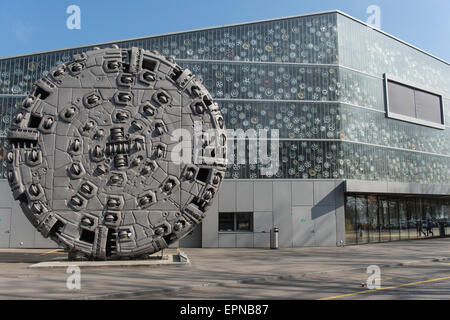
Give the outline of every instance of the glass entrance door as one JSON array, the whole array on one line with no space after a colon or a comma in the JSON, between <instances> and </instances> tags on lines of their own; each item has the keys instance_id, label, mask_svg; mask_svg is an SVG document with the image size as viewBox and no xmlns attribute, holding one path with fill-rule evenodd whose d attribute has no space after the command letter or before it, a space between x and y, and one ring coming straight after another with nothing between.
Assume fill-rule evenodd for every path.
<instances>
[{"instance_id":1,"label":"glass entrance door","mask_svg":"<svg viewBox=\"0 0 450 320\"><path fill-rule=\"evenodd\" d=\"M378 216L378 201L377 196L369 196L367 197L368 205L368 214L369 236L369 242L379 242L380 240L380 222Z\"/></svg>"},{"instance_id":2,"label":"glass entrance door","mask_svg":"<svg viewBox=\"0 0 450 320\"><path fill-rule=\"evenodd\" d=\"M395 199L391 199L393 200L389 200L389 207L390 225L391 241L401 240L400 239L399 221L400 222L399 216L399 212L398 201Z\"/></svg>"},{"instance_id":3,"label":"glass entrance door","mask_svg":"<svg viewBox=\"0 0 450 320\"><path fill-rule=\"evenodd\" d=\"M390 235L390 222L389 215L388 200L383 198L379 198L379 207L380 229L380 241L382 242L389 241L391 240Z\"/></svg>"}]
</instances>

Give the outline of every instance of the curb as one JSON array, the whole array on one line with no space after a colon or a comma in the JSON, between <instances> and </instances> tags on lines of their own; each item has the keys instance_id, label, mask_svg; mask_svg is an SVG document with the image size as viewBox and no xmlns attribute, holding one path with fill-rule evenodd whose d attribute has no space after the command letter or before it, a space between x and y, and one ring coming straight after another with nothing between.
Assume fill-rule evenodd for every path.
<instances>
[{"instance_id":1,"label":"curb","mask_svg":"<svg viewBox=\"0 0 450 320\"><path fill-rule=\"evenodd\" d=\"M137 297L149 294L165 292L163 293L177 292L183 290L194 289L206 287L212 287L225 286L231 284L249 284L259 282L279 280L291 280L301 278L310 275L325 274L348 271L359 270L367 270L366 266L362 267L358 267L312 272L297 274L282 275L268 276L255 278L214 282L207 282L196 285L169 288L127 292L94 295L70 299L73 300L86 300L109 299L116 299ZM379 264L378 267L393 267L406 266L419 263L434 262L449 261L450 257L439 257L423 260L418 260L385 264Z\"/></svg>"},{"instance_id":2,"label":"curb","mask_svg":"<svg viewBox=\"0 0 450 320\"><path fill-rule=\"evenodd\" d=\"M40 262L29 266L26 268L37 269L41 269L64 268L75 266L81 268L114 268L121 267L119 268L134 267L151 267L184 266L191 265L188 256L172 255L167 255L167 260L129 260L107 261L62 261Z\"/></svg>"}]
</instances>

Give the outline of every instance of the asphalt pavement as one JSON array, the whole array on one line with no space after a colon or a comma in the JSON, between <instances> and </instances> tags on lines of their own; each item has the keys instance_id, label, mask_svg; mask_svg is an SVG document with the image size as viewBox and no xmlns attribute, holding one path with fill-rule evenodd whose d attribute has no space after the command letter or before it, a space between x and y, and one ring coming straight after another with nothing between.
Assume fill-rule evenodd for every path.
<instances>
[{"instance_id":1,"label":"asphalt pavement","mask_svg":"<svg viewBox=\"0 0 450 320\"><path fill-rule=\"evenodd\" d=\"M161 292L150 293L140 296L139 299L155 300L160 299L186 299L203 300L207 299L244 300L263 300L268 299L275 300L279 299L288 300L425 300L448 300L450 296L450 263L437 261L425 263L411 264L407 266L381 267L380 288L368 289L367 284L367 279L369 275L362 270L354 270L338 272L315 274L310 274L295 278L266 281L257 281L250 283L238 283L209 287L182 289L169 295ZM129 297L125 299L134 299L137 297Z\"/></svg>"},{"instance_id":2,"label":"asphalt pavement","mask_svg":"<svg viewBox=\"0 0 450 320\"><path fill-rule=\"evenodd\" d=\"M73 278L74 272L65 268L49 269L29 269L30 265L39 262L66 259L65 254L58 250L18 250L6 249L0 250L0 299L333 299L448 299L450 295L450 239L428 239L341 247L326 247L294 248L274 250L267 249L219 248L184 248L192 264L185 266L80 268L79 287L68 284ZM379 266L381 274L381 289L372 291L363 285L369 276L366 272L370 265Z\"/></svg>"}]
</instances>

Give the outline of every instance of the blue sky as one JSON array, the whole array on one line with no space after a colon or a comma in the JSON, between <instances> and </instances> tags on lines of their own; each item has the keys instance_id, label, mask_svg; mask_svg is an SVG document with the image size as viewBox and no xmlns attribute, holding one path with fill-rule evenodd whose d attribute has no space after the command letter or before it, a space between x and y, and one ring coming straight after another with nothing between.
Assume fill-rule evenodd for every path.
<instances>
[{"instance_id":1,"label":"blue sky","mask_svg":"<svg viewBox=\"0 0 450 320\"><path fill-rule=\"evenodd\" d=\"M0 15L0 57L77 46L144 36L272 18L336 9L343 11L365 22L369 16L366 12L367 6L376 5L381 8L381 29L445 60L450 61L450 0L444 0L324 0L160 0L98 1L88 0L24 0L12 1L2 0ZM67 7L73 4L81 8L81 30L69 30L66 26L66 21L69 15L66 11Z\"/></svg>"}]
</instances>

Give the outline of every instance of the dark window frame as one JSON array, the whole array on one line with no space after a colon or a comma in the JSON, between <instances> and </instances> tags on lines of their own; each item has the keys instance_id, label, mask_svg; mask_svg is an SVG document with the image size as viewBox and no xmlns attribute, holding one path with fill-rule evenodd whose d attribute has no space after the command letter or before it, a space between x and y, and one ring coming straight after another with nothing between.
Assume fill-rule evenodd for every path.
<instances>
[{"instance_id":1,"label":"dark window frame","mask_svg":"<svg viewBox=\"0 0 450 320\"><path fill-rule=\"evenodd\" d=\"M443 130L445 130L444 98L442 94L429 89L425 88L413 83L401 80L388 74L383 74L384 89L384 93L386 112L386 117L407 122ZM439 97L440 103L440 111L441 123L439 123L414 117L412 117L393 112L390 110L389 101L389 83L393 83L402 86L412 89L414 94L418 91ZM415 113L417 109L417 105L415 101Z\"/></svg>"},{"instance_id":2,"label":"dark window frame","mask_svg":"<svg viewBox=\"0 0 450 320\"><path fill-rule=\"evenodd\" d=\"M415 239L426 239L431 237L435 237L441 233L439 229L442 223L445 229L445 237L450 238L450 197L446 198L430 195L410 195L375 193L363 193L345 192L345 234L346 240L350 240L351 242L346 241L346 245L358 245L368 243L360 241L357 233L358 227L358 219L356 201L356 197L364 197L368 200L370 196L377 207L376 212L378 222L378 226L377 230L369 229L369 243L379 243L399 241ZM406 229L400 227L402 217L407 217L407 235L401 231ZM427 217L432 221L432 228L433 232L426 232L426 225ZM401 202L405 203L406 212L403 216L400 213L400 206ZM367 202L367 215L369 211L369 202ZM398 227L392 224L397 220ZM392 201L396 203L394 208L391 204ZM371 234L376 234L372 241ZM351 219L351 225L347 224ZM429 218L427 213L431 214Z\"/></svg>"},{"instance_id":3,"label":"dark window frame","mask_svg":"<svg viewBox=\"0 0 450 320\"><path fill-rule=\"evenodd\" d=\"M223 233L249 233L254 232L254 212L219 212L218 227L218 232ZM220 218L222 214L226 214L234 216L233 217L233 229L231 230L221 230L221 220ZM249 216L250 229L248 230L238 230L238 215L241 214L248 214Z\"/></svg>"}]
</instances>

